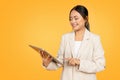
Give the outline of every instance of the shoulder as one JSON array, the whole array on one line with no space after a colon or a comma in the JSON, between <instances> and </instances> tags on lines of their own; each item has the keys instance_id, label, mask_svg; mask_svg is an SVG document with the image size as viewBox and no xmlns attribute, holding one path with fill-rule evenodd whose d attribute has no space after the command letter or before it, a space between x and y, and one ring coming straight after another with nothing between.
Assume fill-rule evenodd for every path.
<instances>
[{"instance_id":1,"label":"shoulder","mask_svg":"<svg viewBox=\"0 0 120 80\"><path fill-rule=\"evenodd\" d=\"M100 36L97 34L90 32L90 39L94 42L100 41Z\"/></svg>"},{"instance_id":2,"label":"shoulder","mask_svg":"<svg viewBox=\"0 0 120 80\"><path fill-rule=\"evenodd\" d=\"M90 37L93 38L99 38L101 37L97 34L90 32Z\"/></svg>"},{"instance_id":3,"label":"shoulder","mask_svg":"<svg viewBox=\"0 0 120 80\"><path fill-rule=\"evenodd\" d=\"M74 32L69 32L64 34L63 33L62 38L68 38L72 36L73 34L74 36Z\"/></svg>"}]
</instances>

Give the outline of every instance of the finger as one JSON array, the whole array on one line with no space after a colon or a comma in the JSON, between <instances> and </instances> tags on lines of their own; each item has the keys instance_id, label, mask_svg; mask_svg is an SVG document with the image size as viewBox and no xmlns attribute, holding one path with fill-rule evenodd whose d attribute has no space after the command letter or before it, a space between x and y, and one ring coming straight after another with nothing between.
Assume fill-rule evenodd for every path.
<instances>
[{"instance_id":1,"label":"finger","mask_svg":"<svg viewBox=\"0 0 120 80\"><path fill-rule=\"evenodd\" d=\"M49 56L45 51L44 53L44 58L50 57Z\"/></svg>"},{"instance_id":2,"label":"finger","mask_svg":"<svg viewBox=\"0 0 120 80\"><path fill-rule=\"evenodd\" d=\"M68 63L71 65L72 63L72 59L73 58L69 59Z\"/></svg>"},{"instance_id":3,"label":"finger","mask_svg":"<svg viewBox=\"0 0 120 80\"><path fill-rule=\"evenodd\" d=\"M49 54L46 59L49 61L51 61L52 58Z\"/></svg>"},{"instance_id":4,"label":"finger","mask_svg":"<svg viewBox=\"0 0 120 80\"><path fill-rule=\"evenodd\" d=\"M73 57L69 62L69 64L74 65L75 65L75 59Z\"/></svg>"},{"instance_id":5,"label":"finger","mask_svg":"<svg viewBox=\"0 0 120 80\"><path fill-rule=\"evenodd\" d=\"M77 59L75 57L74 62L77 63Z\"/></svg>"},{"instance_id":6,"label":"finger","mask_svg":"<svg viewBox=\"0 0 120 80\"><path fill-rule=\"evenodd\" d=\"M47 67L48 63L49 62L45 59L43 59L43 65Z\"/></svg>"},{"instance_id":7,"label":"finger","mask_svg":"<svg viewBox=\"0 0 120 80\"><path fill-rule=\"evenodd\" d=\"M42 52L43 58L45 58L45 54L43 50Z\"/></svg>"},{"instance_id":8,"label":"finger","mask_svg":"<svg viewBox=\"0 0 120 80\"><path fill-rule=\"evenodd\" d=\"M40 51L41 56L44 58L44 54L43 51Z\"/></svg>"},{"instance_id":9,"label":"finger","mask_svg":"<svg viewBox=\"0 0 120 80\"><path fill-rule=\"evenodd\" d=\"M72 58L68 61L71 63L74 62L74 58Z\"/></svg>"},{"instance_id":10,"label":"finger","mask_svg":"<svg viewBox=\"0 0 120 80\"><path fill-rule=\"evenodd\" d=\"M48 58L46 58L44 62L44 65L47 67L52 60L54 58L50 57Z\"/></svg>"},{"instance_id":11,"label":"finger","mask_svg":"<svg viewBox=\"0 0 120 80\"><path fill-rule=\"evenodd\" d=\"M50 63L53 59L51 56L49 59Z\"/></svg>"},{"instance_id":12,"label":"finger","mask_svg":"<svg viewBox=\"0 0 120 80\"><path fill-rule=\"evenodd\" d=\"M44 59L47 64L51 62L53 58L51 56L47 56L47 58L44 58Z\"/></svg>"},{"instance_id":13,"label":"finger","mask_svg":"<svg viewBox=\"0 0 120 80\"><path fill-rule=\"evenodd\" d=\"M49 59L50 56L48 55L47 54L46 59Z\"/></svg>"},{"instance_id":14,"label":"finger","mask_svg":"<svg viewBox=\"0 0 120 80\"><path fill-rule=\"evenodd\" d=\"M47 59L49 62L53 59L51 56L48 56Z\"/></svg>"},{"instance_id":15,"label":"finger","mask_svg":"<svg viewBox=\"0 0 120 80\"><path fill-rule=\"evenodd\" d=\"M74 66L76 65L74 64L76 63L72 62L70 63L69 64L69 65Z\"/></svg>"}]
</instances>

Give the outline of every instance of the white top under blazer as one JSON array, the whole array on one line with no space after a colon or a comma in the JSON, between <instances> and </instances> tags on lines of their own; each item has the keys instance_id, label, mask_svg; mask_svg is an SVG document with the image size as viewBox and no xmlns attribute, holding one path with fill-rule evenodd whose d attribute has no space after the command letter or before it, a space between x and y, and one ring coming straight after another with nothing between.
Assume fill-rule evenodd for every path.
<instances>
[{"instance_id":1,"label":"white top under blazer","mask_svg":"<svg viewBox=\"0 0 120 80\"><path fill-rule=\"evenodd\" d=\"M78 47L77 46L75 51L74 49L76 48L74 48L75 44L74 45L75 37L75 32L71 32L63 35L62 38L60 46L60 48L57 55L57 59L63 63L64 64L63 66L59 66L59 65L53 62L50 63L46 69L51 70L55 70L59 68L59 67L63 67L63 68L60 80L97 80L96 77L96 73L104 70L105 68L105 63L104 52L103 48L101 44L100 37L97 35L90 32L86 29L84 35L83 39L79 45L75 45L78 46L80 46L80 48ZM68 65L68 62L63 60L65 59L63 58L73 57L73 54L77 55L76 58L80 59L80 65L72 66Z\"/></svg>"},{"instance_id":2,"label":"white top under blazer","mask_svg":"<svg viewBox=\"0 0 120 80\"><path fill-rule=\"evenodd\" d=\"M81 41L74 41L74 50L73 57L76 58L78 54L79 49L81 44Z\"/></svg>"}]
</instances>

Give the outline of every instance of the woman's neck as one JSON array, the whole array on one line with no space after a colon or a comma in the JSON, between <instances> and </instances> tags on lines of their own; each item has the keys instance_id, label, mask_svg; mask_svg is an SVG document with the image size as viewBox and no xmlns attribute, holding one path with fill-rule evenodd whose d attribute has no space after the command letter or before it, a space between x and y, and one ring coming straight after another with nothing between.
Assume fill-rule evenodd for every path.
<instances>
[{"instance_id":1,"label":"woman's neck","mask_svg":"<svg viewBox=\"0 0 120 80\"><path fill-rule=\"evenodd\" d=\"M82 41L83 39L84 34L85 30L85 28L83 28L77 31L75 31L75 40L78 41Z\"/></svg>"}]
</instances>

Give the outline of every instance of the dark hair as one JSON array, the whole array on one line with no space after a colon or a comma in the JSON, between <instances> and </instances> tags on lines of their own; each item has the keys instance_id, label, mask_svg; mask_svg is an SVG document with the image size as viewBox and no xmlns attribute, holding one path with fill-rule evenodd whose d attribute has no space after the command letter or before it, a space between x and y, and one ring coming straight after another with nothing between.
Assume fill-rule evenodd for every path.
<instances>
[{"instance_id":1,"label":"dark hair","mask_svg":"<svg viewBox=\"0 0 120 80\"><path fill-rule=\"evenodd\" d=\"M78 12L86 21L85 23L85 27L90 31L90 26L88 20L88 12L87 8L81 5L78 5L74 7L70 10L70 13L74 10ZM69 15L70 17L70 14Z\"/></svg>"}]
</instances>

